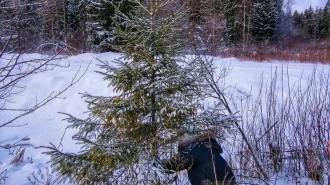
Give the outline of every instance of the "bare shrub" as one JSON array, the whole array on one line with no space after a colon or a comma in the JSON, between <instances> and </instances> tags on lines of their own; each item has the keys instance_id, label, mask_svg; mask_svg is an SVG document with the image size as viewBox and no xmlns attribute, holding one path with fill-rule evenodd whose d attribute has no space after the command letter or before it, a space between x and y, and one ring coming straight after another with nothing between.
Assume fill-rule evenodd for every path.
<instances>
[{"instance_id":1,"label":"bare shrub","mask_svg":"<svg viewBox=\"0 0 330 185\"><path fill-rule=\"evenodd\" d=\"M61 184L60 180L60 176L57 174L53 172L48 168L46 166L45 170L42 170L39 168L37 173L33 172L30 176L28 176L29 183L30 182L34 185L57 185Z\"/></svg>"},{"instance_id":2,"label":"bare shrub","mask_svg":"<svg viewBox=\"0 0 330 185\"><path fill-rule=\"evenodd\" d=\"M277 68L272 75L271 81L267 83L261 80L258 95L255 97L250 96L242 97L240 104L235 104L235 107L241 112L242 120L239 126L244 129L245 135L248 136L248 140L263 169L267 170L267 174L272 174L278 172L285 172L285 174L295 178L301 176L307 176L316 181L323 181L322 177L325 172L328 162L325 153L327 143L330 139L329 127L330 117L330 96L329 92L330 88L330 72L322 70L316 69L310 74L307 83L301 80L293 85L290 81L289 74L284 72L283 67L279 76ZM248 160L251 158L250 151L246 150L247 146L242 141L242 137L237 137L233 144L237 154L234 158L234 165L237 170L245 176L260 178L259 174L255 173L253 161ZM287 76L287 81L282 80Z\"/></svg>"},{"instance_id":3,"label":"bare shrub","mask_svg":"<svg viewBox=\"0 0 330 185\"><path fill-rule=\"evenodd\" d=\"M5 171L0 172L0 184L5 184L6 182L7 177L8 179L7 174L7 170L3 170ZM1 161L0 163L1 165Z\"/></svg>"}]
</instances>

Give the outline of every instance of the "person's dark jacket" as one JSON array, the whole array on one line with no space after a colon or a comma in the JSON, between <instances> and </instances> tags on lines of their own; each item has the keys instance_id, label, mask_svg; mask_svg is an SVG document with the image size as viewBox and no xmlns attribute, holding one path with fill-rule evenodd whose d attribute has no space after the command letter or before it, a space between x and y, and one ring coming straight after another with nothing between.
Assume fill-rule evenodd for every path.
<instances>
[{"instance_id":1,"label":"person's dark jacket","mask_svg":"<svg viewBox=\"0 0 330 185\"><path fill-rule=\"evenodd\" d=\"M189 180L192 185L200 185L207 181L212 183L219 182L225 182L225 184L235 184L235 177L231 169L227 163L221 155L222 149L215 139L215 135L211 133L207 133L198 137L197 137L189 142L179 145L178 150L178 154L174 157L168 160L161 160L161 166L169 173L186 169L188 172Z\"/></svg>"}]
</instances>

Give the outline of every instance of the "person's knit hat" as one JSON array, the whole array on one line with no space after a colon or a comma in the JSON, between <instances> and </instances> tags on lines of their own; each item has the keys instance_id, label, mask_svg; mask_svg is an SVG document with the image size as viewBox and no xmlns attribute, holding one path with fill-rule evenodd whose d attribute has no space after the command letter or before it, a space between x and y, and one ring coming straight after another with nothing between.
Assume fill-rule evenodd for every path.
<instances>
[{"instance_id":1,"label":"person's knit hat","mask_svg":"<svg viewBox=\"0 0 330 185\"><path fill-rule=\"evenodd\" d=\"M183 128L183 129L178 131L178 146L179 148L196 141L202 141L206 139L212 139L216 140L216 135L214 131L210 129L205 130L197 131L197 129L190 127L192 128L185 129L187 128Z\"/></svg>"},{"instance_id":2,"label":"person's knit hat","mask_svg":"<svg viewBox=\"0 0 330 185\"><path fill-rule=\"evenodd\" d=\"M190 125L186 126L185 126L179 129L177 133L178 135L178 145L179 147L186 144L186 143L190 143L194 141L195 139L194 133L195 134L196 134L196 130L194 126Z\"/></svg>"},{"instance_id":3,"label":"person's knit hat","mask_svg":"<svg viewBox=\"0 0 330 185\"><path fill-rule=\"evenodd\" d=\"M190 143L194 142L196 138L195 137L194 135L191 135L187 133L185 133L181 135L178 137L178 143L179 149L182 145L183 146Z\"/></svg>"}]
</instances>

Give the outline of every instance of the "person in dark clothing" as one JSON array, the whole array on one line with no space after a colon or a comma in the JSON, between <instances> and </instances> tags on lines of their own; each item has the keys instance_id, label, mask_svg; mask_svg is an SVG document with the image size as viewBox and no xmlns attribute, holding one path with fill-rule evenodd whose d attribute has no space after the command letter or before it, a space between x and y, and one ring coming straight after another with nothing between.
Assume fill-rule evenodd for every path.
<instances>
[{"instance_id":1,"label":"person in dark clothing","mask_svg":"<svg viewBox=\"0 0 330 185\"><path fill-rule=\"evenodd\" d=\"M177 171L186 170L188 171L189 180L192 185L236 185L235 177L231 169L227 163L221 155L222 151L221 146L217 143L215 134L211 131L207 131L195 137L190 135L186 133L182 135L179 139L178 148L178 154L172 158L159 161L158 165L167 173L173 173Z\"/></svg>"}]
</instances>

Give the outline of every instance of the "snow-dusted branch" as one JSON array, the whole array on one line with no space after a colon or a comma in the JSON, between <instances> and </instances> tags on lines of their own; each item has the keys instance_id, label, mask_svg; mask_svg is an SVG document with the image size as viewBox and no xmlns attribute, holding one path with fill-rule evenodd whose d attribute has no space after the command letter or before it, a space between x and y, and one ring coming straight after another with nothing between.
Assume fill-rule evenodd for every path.
<instances>
[{"instance_id":1,"label":"snow-dusted branch","mask_svg":"<svg viewBox=\"0 0 330 185\"><path fill-rule=\"evenodd\" d=\"M223 71L217 76L212 68L208 67L208 65L212 64L212 60L208 59L206 56L200 55L199 56L204 58L204 59L200 61L204 61L206 62L201 62L202 65L204 65L204 69L207 70L207 75L205 79L212 90L210 96L217 99L217 100L221 102L222 106L224 106L226 111L231 115L234 114L229 104L223 88L220 84L220 80L224 80L222 79L229 74L229 71L225 69L219 69ZM238 123L238 121L234 120L234 123L238 130L242 136L242 137L249 149L249 150L258 169L261 173L264 178L264 179L268 180L269 178L268 174L265 171L261 165L248 138L243 130Z\"/></svg>"}]
</instances>

